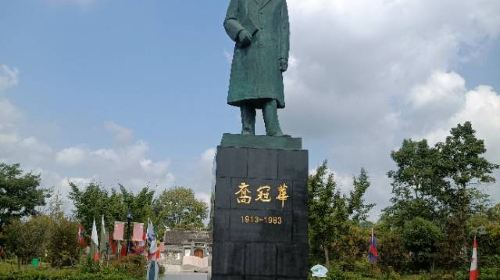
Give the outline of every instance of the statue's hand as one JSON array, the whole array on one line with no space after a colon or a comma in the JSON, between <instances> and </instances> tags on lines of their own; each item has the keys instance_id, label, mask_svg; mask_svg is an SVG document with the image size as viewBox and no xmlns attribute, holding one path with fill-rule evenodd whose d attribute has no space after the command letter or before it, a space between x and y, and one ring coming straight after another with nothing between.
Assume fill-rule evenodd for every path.
<instances>
[{"instance_id":1,"label":"statue's hand","mask_svg":"<svg viewBox=\"0 0 500 280\"><path fill-rule=\"evenodd\" d=\"M248 31L244 30L243 30L239 33L238 38L239 46L242 48L244 48L250 45L252 40L252 36L251 35Z\"/></svg>"},{"instance_id":2,"label":"statue's hand","mask_svg":"<svg viewBox=\"0 0 500 280\"><path fill-rule=\"evenodd\" d=\"M280 65L280 70L283 72L287 71L288 67L288 60L283 58L282 57L279 61Z\"/></svg>"}]
</instances>

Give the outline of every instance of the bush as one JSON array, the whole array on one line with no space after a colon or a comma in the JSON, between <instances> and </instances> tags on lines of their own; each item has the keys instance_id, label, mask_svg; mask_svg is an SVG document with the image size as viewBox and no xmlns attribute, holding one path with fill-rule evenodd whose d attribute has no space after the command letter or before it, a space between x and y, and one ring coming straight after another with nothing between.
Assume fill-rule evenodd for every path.
<instances>
[{"instance_id":1,"label":"bush","mask_svg":"<svg viewBox=\"0 0 500 280\"><path fill-rule=\"evenodd\" d=\"M366 277L370 277L379 279L382 277L382 273L380 267L377 265L373 265L369 262L367 258L361 258L363 259L354 262L353 272L354 272L361 276Z\"/></svg>"},{"instance_id":2,"label":"bush","mask_svg":"<svg viewBox=\"0 0 500 280\"><path fill-rule=\"evenodd\" d=\"M430 270L435 258L440 240L442 239L442 234L438 226L430 221L418 217L404 224L403 235L404 245L406 249L412 253L412 266L416 271L424 269L426 270Z\"/></svg>"},{"instance_id":3,"label":"bush","mask_svg":"<svg viewBox=\"0 0 500 280\"><path fill-rule=\"evenodd\" d=\"M145 257L140 255L131 255L118 259L111 261L109 265L103 265L99 263L93 262L91 258L87 258L86 263L79 268L82 273L95 273L114 274L118 274L127 275L133 278L141 278L145 277L146 273L146 269L147 263Z\"/></svg>"},{"instance_id":4,"label":"bush","mask_svg":"<svg viewBox=\"0 0 500 280\"><path fill-rule=\"evenodd\" d=\"M404 247L404 240L401 233L396 231L388 230L379 235L379 263L380 267L385 271L396 271L400 273L405 271L408 267L410 262L407 250Z\"/></svg>"},{"instance_id":5,"label":"bush","mask_svg":"<svg viewBox=\"0 0 500 280\"><path fill-rule=\"evenodd\" d=\"M113 261L110 268L117 272L126 274L135 277L140 278L145 277L146 271L147 262L144 256L140 255L130 255Z\"/></svg>"},{"instance_id":6,"label":"bush","mask_svg":"<svg viewBox=\"0 0 500 280\"><path fill-rule=\"evenodd\" d=\"M52 266L57 267L68 266L72 266L77 263L80 254L80 250L75 235L78 227L77 223L71 221L63 216L54 219L47 248L48 252L48 256Z\"/></svg>"},{"instance_id":7,"label":"bush","mask_svg":"<svg viewBox=\"0 0 500 280\"><path fill-rule=\"evenodd\" d=\"M114 272L83 273L77 270L73 269L49 270L39 269L41 270L33 269L28 269L26 270L9 271L6 273L3 271L0 272L0 280L123 280L137 280L143 278L136 278L122 273Z\"/></svg>"},{"instance_id":8,"label":"bush","mask_svg":"<svg viewBox=\"0 0 500 280\"><path fill-rule=\"evenodd\" d=\"M98 263L93 261L91 257L90 256L85 258L85 263L83 263L80 267L80 271L84 273L96 273L100 272L101 268L101 265Z\"/></svg>"},{"instance_id":9,"label":"bush","mask_svg":"<svg viewBox=\"0 0 500 280\"><path fill-rule=\"evenodd\" d=\"M6 248L9 253L18 257L20 264L27 264L34 258L40 258L45 253L51 222L50 218L46 216L36 216L38 217L33 217L27 221L14 221L6 227L4 233L6 241Z\"/></svg>"},{"instance_id":10,"label":"bush","mask_svg":"<svg viewBox=\"0 0 500 280\"><path fill-rule=\"evenodd\" d=\"M480 269L480 279L483 280L496 280L500 279L500 262L497 267L487 267Z\"/></svg>"}]
</instances>

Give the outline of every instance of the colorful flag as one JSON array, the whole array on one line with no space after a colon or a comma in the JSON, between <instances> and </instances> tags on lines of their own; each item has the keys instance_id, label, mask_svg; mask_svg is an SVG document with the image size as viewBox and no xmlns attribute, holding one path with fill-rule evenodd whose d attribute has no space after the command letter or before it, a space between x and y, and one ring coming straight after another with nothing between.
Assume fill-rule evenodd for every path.
<instances>
[{"instance_id":1,"label":"colorful flag","mask_svg":"<svg viewBox=\"0 0 500 280\"><path fill-rule=\"evenodd\" d=\"M94 218L92 226L91 241L91 249L90 253L94 261L99 261L99 249L98 245L99 245L97 229L96 228L95 220Z\"/></svg>"},{"instance_id":2,"label":"colorful flag","mask_svg":"<svg viewBox=\"0 0 500 280\"><path fill-rule=\"evenodd\" d=\"M77 237L78 243L81 248L85 248L86 246L85 238L84 237L84 233L85 231L82 225L78 225L78 230Z\"/></svg>"},{"instance_id":3,"label":"colorful flag","mask_svg":"<svg viewBox=\"0 0 500 280\"><path fill-rule=\"evenodd\" d=\"M156 261L156 254L158 250L154 228L152 223L149 219L148 223L147 232L147 243L149 247L148 251L148 255L147 255L149 260Z\"/></svg>"},{"instance_id":4,"label":"colorful flag","mask_svg":"<svg viewBox=\"0 0 500 280\"><path fill-rule=\"evenodd\" d=\"M105 256L108 255L109 246L108 239L109 239L107 233L104 220L104 216L102 216L101 225L101 236L100 240L101 242L99 248L100 246L100 253L102 257L102 259L105 259Z\"/></svg>"},{"instance_id":5,"label":"colorful flag","mask_svg":"<svg viewBox=\"0 0 500 280\"><path fill-rule=\"evenodd\" d=\"M159 278L159 266L158 262L154 261L150 261L147 268L147 272L146 279L149 280L158 280Z\"/></svg>"},{"instance_id":6,"label":"colorful flag","mask_svg":"<svg viewBox=\"0 0 500 280\"><path fill-rule=\"evenodd\" d=\"M147 244L149 248L146 250L144 250L148 253L146 254L149 261L147 273L147 280L158 280L159 278L159 266L157 262L157 254L158 250L155 232L154 233L154 228L152 222L148 218L148 225L146 234L146 238Z\"/></svg>"},{"instance_id":7,"label":"colorful flag","mask_svg":"<svg viewBox=\"0 0 500 280\"><path fill-rule=\"evenodd\" d=\"M127 242L124 242L118 245L121 246L121 249L119 249L119 254L121 257L125 257L127 254L128 247L126 246L128 246Z\"/></svg>"},{"instance_id":8,"label":"colorful flag","mask_svg":"<svg viewBox=\"0 0 500 280\"><path fill-rule=\"evenodd\" d=\"M125 224L124 222L120 222L116 221L114 225L113 238L115 240L123 241L124 239L124 230Z\"/></svg>"},{"instance_id":9,"label":"colorful flag","mask_svg":"<svg viewBox=\"0 0 500 280\"><path fill-rule=\"evenodd\" d=\"M121 242L119 241L117 241L113 240L111 235L109 235L109 241L108 239L110 249L110 253L113 255L117 255L118 254L118 250L117 243Z\"/></svg>"},{"instance_id":10,"label":"colorful flag","mask_svg":"<svg viewBox=\"0 0 500 280\"><path fill-rule=\"evenodd\" d=\"M470 280L477 280L479 272L478 271L478 266L477 262L478 258L477 251L478 244L477 243L476 237L474 237L473 246L472 257L470 269Z\"/></svg>"},{"instance_id":11,"label":"colorful flag","mask_svg":"<svg viewBox=\"0 0 500 280\"><path fill-rule=\"evenodd\" d=\"M374 231L372 227L371 239L368 255L368 259L370 263L374 264L376 263L379 256L377 249L377 241L375 236L374 235Z\"/></svg>"},{"instance_id":12,"label":"colorful flag","mask_svg":"<svg viewBox=\"0 0 500 280\"><path fill-rule=\"evenodd\" d=\"M139 242L144 241L144 224L142 223L134 223L133 226L133 230L132 241L134 241Z\"/></svg>"}]
</instances>

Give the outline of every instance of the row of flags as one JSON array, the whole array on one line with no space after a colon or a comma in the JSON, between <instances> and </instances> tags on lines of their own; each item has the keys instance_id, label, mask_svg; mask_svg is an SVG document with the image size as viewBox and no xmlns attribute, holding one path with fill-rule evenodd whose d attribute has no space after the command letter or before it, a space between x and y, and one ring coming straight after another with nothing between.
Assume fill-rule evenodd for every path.
<instances>
[{"instance_id":1,"label":"row of flags","mask_svg":"<svg viewBox=\"0 0 500 280\"><path fill-rule=\"evenodd\" d=\"M148 218L148 224L146 232L144 232L144 225L141 223L134 223L131 241L139 242L139 246L145 246L144 253L148 260L146 280L159 280L159 266L158 261L160 252L163 246L158 246L156 236L152 222ZM96 224L94 218L92 225L90 251L91 258L96 262L100 261L102 256L108 255L110 248L110 239L105 226L104 217L101 218L101 233L99 238ZM115 222L113 234L113 239L118 242L117 248L122 248L121 243L124 239L124 222ZM81 247L86 246L84 236L84 230L81 224L78 228L78 242Z\"/></svg>"},{"instance_id":2,"label":"row of flags","mask_svg":"<svg viewBox=\"0 0 500 280\"><path fill-rule=\"evenodd\" d=\"M110 251L125 256L127 249L124 240L124 236L125 222L115 222L113 233L111 236L107 232L104 220L102 216L101 223L101 227L100 236L98 235L96 222L93 220L90 238L90 252L89 254L94 261L100 261L103 256L108 256ZM143 248L141 251L137 250L136 253L142 253L150 260L158 260L160 252L164 247L163 242L158 247L156 236L152 222L148 219L147 231L144 231L144 223L133 223L133 228L131 241L135 243L137 248ZM79 245L83 248L87 247L86 241L84 235L85 231L83 227L79 224L77 236Z\"/></svg>"},{"instance_id":3,"label":"row of flags","mask_svg":"<svg viewBox=\"0 0 500 280\"><path fill-rule=\"evenodd\" d=\"M158 279L158 275L159 267L157 261L159 257L160 250L162 246L158 247L156 236L152 222L148 218L148 225L145 233L143 223L134 223L132 236L131 240L137 242L143 242L146 244L139 244L139 246L146 246L145 254L149 261L147 272L147 280L154 280ZM99 241L96 225L94 219L92 226L90 254L94 261L99 261L101 255L106 254L110 250L109 240L104 221L104 217L102 217L101 224L101 244ZM377 240L374 233L374 229L372 228L369 248L368 253L368 261L374 265L378 261L379 255L377 248ZM469 280L478 280L477 250L478 246L476 237L474 237ZM121 247L119 242L124 240L124 222L115 222L113 234L113 239L118 242L118 247ZM83 234L84 230L81 224L78 228L78 244L83 247L86 245Z\"/></svg>"}]
</instances>

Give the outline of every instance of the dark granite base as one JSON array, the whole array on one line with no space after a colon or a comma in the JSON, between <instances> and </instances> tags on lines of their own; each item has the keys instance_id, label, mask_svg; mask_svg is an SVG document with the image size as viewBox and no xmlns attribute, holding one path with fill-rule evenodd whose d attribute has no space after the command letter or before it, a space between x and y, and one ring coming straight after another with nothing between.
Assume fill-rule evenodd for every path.
<instances>
[{"instance_id":1,"label":"dark granite base","mask_svg":"<svg viewBox=\"0 0 500 280\"><path fill-rule=\"evenodd\" d=\"M212 279L217 280L235 279L248 280L279 280L284 279L306 280L308 272L307 203L308 154L305 150L264 149L230 147L218 147L216 162L216 181L214 201ZM247 183L252 199L250 204L238 203L237 199L239 187L242 182ZM271 202L256 201L258 187L269 186ZM279 185L287 185L287 200L279 200ZM269 216L273 222L260 221L261 217L269 220ZM245 221L245 217L255 217L249 222Z\"/></svg>"},{"instance_id":2,"label":"dark granite base","mask_svg":"<svg viewBox=\"0 0 500 280\"><path fill-rule=\"evenodd\" d=\"M302 138L293 138L289 136L274 137L274 136L251 135L231 134L223 134L223 137L221 143L221 147L238 147L253 148L270 149L293 150L302 150Z\"/></svg>"}]
</instances>

